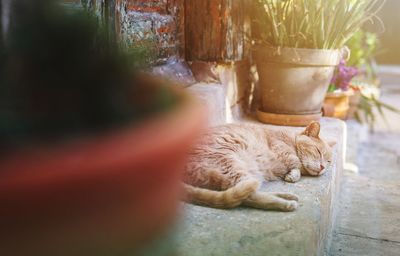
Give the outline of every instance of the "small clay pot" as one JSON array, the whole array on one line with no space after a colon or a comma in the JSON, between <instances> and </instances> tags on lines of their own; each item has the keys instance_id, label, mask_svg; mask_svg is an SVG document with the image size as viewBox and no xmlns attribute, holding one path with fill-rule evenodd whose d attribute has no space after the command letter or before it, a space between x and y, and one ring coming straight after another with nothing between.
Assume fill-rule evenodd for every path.
<instances>
[{"instance_id":1,"label":"small clay pot","mask_svg":"<svg viewBox=\"0 0 400 256\"><path fill-rule=\"evenodd\" d=\"M358 110L361 98L361 92L360 90L356 90L352 92L354 94L349 97L349 108L347 116L347 119L351 119L355 117L355 115Z\"/></svg>"},{"instance_id":2,"label":"small clay pot","mask_svg":"<svg viewBox=\"0 0 400 256\"><path fill-rule=\"evenodd\" d=\"M347 119L348 113L350 106L350 96L353 95L353 91L348 91L344 92L341 92L327 93L324 101L323 112L324 116L337 118L343 120Z\"/></svg>"}]
</instances>

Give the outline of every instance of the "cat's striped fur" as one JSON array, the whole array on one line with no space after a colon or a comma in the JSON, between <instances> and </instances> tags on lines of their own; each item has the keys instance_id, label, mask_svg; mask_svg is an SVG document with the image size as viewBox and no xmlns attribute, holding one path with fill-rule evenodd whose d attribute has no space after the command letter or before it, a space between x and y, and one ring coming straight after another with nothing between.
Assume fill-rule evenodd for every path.
<instances>
[{"instance_id":1,"label":"cat's striped fur","mask_svg":"<svg viewBox=\"0 0 400 256\"><path fill-rule=\"evenodd\" d=\"M187 196L187 201L197 204L220 208L232 208L243 204L251 207L287 211L294 211L297 207L298 196L288 193L268 193L258 192L263 180L273 180L281 178L289 182L297 182L302 175L319 176L325 172L332 157L332 151L330 146L319 138L320 124L315 121L307 127L304 132L297 134L287 130L268 129L264 126L248 124L231 124L213 128L206 133L198 144L191 150L189 163L187 164L184 179Z\"/></svg>"}]
</instances>

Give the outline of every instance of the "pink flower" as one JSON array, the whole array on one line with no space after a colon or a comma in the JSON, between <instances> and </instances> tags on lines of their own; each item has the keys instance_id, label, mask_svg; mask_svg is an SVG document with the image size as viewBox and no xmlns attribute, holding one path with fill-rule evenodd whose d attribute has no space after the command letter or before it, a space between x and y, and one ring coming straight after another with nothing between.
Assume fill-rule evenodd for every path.
<instances>
[{"instance_id":1,"label":"pink flower","mask_svg":"<svg viewBox=\"0 0 400 256\"><path fill-rule=\"evenodd\" d=\"M331 84L335 86L336 89L340 89L343 91L347 91L350 87L350 83L354 77L358 75L359 71L356 67L352 67L346 66L346 60L342 59L339 64L333 77L331 81Z\"/></svg>"}]
</instances>

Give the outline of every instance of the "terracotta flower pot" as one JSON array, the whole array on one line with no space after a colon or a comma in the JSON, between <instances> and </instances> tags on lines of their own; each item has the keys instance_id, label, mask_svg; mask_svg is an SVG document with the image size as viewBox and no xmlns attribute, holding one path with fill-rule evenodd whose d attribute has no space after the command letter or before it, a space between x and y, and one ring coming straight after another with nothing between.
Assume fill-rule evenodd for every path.
<instances>
[{"instance_id":1,"label":"terracotta flower pot","mask_svg":"<svg viewBox=\"0 0 400 256\"><path fill-rule=\"evenodd\" d=\"M286 125L303 126L308 125L310 121L317 121L321 116L321 110L324 98L335 69L340 60L340 51L336 50L302 49L257 47L253 53L259 75L259 84L261 96L261 108L258 113L259 120L263 122L281 125Z\"/></svg>"},{"instance_id":2,"label":"terracotta flower pot","mask_svg":"<svg viewBox=\"0 0 400 256\"><path fill-rule=\"evenodd\" d=\"M353 90L353 94L349 96L349 109L347 115L347 119L351 119L355 117L356 112L358 111L361 98L362 97L361 92L360 90Z\"/></svg>"},{"instance_id":3,"label":"terracotta flower pot","mask_svg":"<svg viewBox=\"0 0 400 256\"><path fill-rule=\"evenodd\" d=\"M353 93L352 91L348 91L344 92L327 93L324 102L323 113L324 111L324 116L338 118L343 120L347 119L349 108L350 110L350 96L354 94Z\"/></svg>"},{"instance_id":4,"label":"terracotta flower pot","mask_svg":"<svg viewBox=\"0 0 400 256\"><path fill-rule=\"evenodd\" d=\"M203 109L188 96L184 96L180 105L168 113L161 115L138 126L113 131L107 134L83 138L56 145L39 146L3 157L0 162L0 246L2 255L39 255L43 256L64 255L135 255L135 251L167 228L176 219L180 193L181 172L185 163L187 150L200 132L204 120Z\"/></svg>"}]
</instances>

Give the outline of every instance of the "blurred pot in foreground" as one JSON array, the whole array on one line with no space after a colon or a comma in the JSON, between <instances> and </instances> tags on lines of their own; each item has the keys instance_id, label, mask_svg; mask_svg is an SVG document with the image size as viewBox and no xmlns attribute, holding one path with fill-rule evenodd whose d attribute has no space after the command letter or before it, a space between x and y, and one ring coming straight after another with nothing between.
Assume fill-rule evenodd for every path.
<instances>
[{"instance_id":1,"label":"blurred pot in foreground","mask_svg":"<svg viewBox=\"0 0 400 256\"><path fill-rule=\"evenodd\" d=\"M180 174L185 163L186 151L200 132L203 121L203 111L189 96L172 88L167 82L138 74L134 67L140 66L138 53L126 54L108 35L91 14L83 11L67 11L51 0L15 0L12 7L10 27L0 49L0 227L0 248L3 255L135 255L140 248L170 226L176 217L180 195Z\"/></svg>"},{"instance_id":2,"label":"blurred pot in foreground","mask_svg":"<svg viewBox=\"0 0 400 256\"><path fill-rule=\"evenodd\" d=\"M185 98L179 106L171 112L136 126L118 129L104 134L46 146L33 146L29 149L11 154L0 161L0 220L2 228L0 232L0 246L6 255L126 255L134 252L169 227L176 218L180 192L180 175L186 159L186 151L200 131L203 119L203 112L191 99Z\"/></svg>"}]
</instances>

